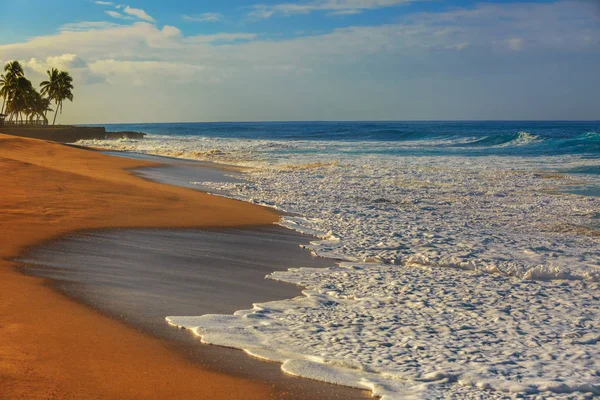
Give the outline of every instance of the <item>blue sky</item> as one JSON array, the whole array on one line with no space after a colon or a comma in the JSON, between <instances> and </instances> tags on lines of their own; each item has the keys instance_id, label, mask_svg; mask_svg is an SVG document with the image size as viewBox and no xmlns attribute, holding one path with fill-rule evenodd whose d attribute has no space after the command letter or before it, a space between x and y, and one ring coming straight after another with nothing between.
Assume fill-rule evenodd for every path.
<instances>
[{"instance_id":1,"label":"blue sky","mask_svg":"<svg viewBox=\"0 0 600 400\"><path fill-rule=\"evenodd\" d=\"M224 30L247 30L274 37L285 37L296 36L300 33L319 32L355 25L377 25L394 22L403 17L416 12L442 10L473 5L473 1L434 1L398 2L390 1L390 5L368 9L352 8L352 4L339 10L342 15L331 15L336 11L326 9L307 12L279 12L280 18L261 18L251 14L255 12L287 4L308 4L312 2L290 2L271 0L253 2L237 0L220 1L212 0L195 1L191 0L166 1L162 0L146 0L126 4L132 7L141 9L154 18L159 24L177 26L184 35L193 35L220 32ZM122 3L116 2L85 0L57 0L50 2L46 0L12 1L3 6L3 23L0 27L0 42L5 44L55 32L57 27L73 22L92 21L100 22L108 20L106 11L120 11L115 7ZM198 22L213 22L203 24Z\"/></svg>"},{"instance_id":2,"label":"blue sky","mask_svg":"<svg viewBox=\"0 0 600 400\"><path fill-rule=\"evenodd\" d=\"M41 80L48 67L68 69L76 79L76 102L65 107L64 121L78 122L211 121L219 120L484 119L599 119L600 93L592 88L600 83L600 0L525 1L375 0L244 1L140 0L125 3L83 0L30 0L5 3L0 28L0 61L21 60L32 80Z\"/></svg>"}]
</instances>

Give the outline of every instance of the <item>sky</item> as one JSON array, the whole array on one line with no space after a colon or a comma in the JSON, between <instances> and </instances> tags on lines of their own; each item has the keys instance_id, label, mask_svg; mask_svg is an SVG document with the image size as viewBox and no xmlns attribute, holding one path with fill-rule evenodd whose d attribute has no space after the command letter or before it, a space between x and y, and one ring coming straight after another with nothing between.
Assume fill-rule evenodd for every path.
<instances>
[{"instance_id":1,"label":"sky","mask_svg":"<svg viewBox=\"0 0 600 400\"><path fill-rule=\"evenodd\" d=\"M75 79L74 103L65 104L61 123L187 122L206 121L409 120L600 120L600 0L507 0L485 1L455 0L132 0L125 3L88 0L28 0L3 3L0 18L0 64L19 59L33 83L43 81L49 68L68 70Z\"/></svg>"}]
</instances>

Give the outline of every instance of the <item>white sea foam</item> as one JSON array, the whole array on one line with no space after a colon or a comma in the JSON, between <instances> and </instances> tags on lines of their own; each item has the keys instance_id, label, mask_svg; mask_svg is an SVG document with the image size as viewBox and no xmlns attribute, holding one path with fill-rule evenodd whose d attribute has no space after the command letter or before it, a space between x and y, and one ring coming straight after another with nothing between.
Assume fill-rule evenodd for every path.
<instances>
[{"instance_id":1,"label":"white sea foam","mask_svg":"<svg viewBox=\"0 0 600 400\"><path fill-rule=\"evenodd\" d=\"M524 146L529 145L533 143L542 141L543 139L540 137L536 135L531 134L527 132L521 131L515 139L501 146L507 147L505 146Z\"/></svg>"},{"instance_id":2,"label":"white sea foam","mask_svg":"<svg viewBox=\"0 0 600 400\"><path fill-rule=\"evenodd\" d=\"M368 389L387 398L501 397L507 394L577 398L599 394L600 376L600 268L600 236L597 230L600 198L571 195L560 192L582 183L599 185L598 176L576 177L553 172L592 165L598 161L571 156L519 158L515 157L398 157L352 153L352 147L393 145L299 141L293 142L210 139L155 139L95 143L109 148L256 166L244 183L201 183L205 186L227 191L231 196L287 211L280 224L321 238L308 246L317 255L348 261L329 270L301 268L271 274L270 278L306 286L305 297L258 305L230 316L168 317L169 323L191 329L206 342L243 349L255 356L280 362L287 373ZM523 134L517 140L538 140Z\"/></svg>"},{"instance_id":3,"label":"white sea foam","mask_svg":"<svg viewBox=\"0 0 600 400\"><path fill-rule=\"evenodd\" d=\"M281 224L289 228L319 236L323 239L310 245L311 250L321 256L361 262L371 261L402 265L408 262L428 265L481 271L538 280L559 279L578 279L596 281L600 279L600 233L592 228L600 206L600 198L560 194L556 191L579 183L578 178L542 172L518 159L494 158L421 157L389 159L361 157L358 161L347 161L315 168L280 167L259 169L249 174L247 183L207 183L212 187L228 191L237 197L260 204L277 205L280 209L293 212L295 216L283 216Z\"/></svg>"},{"instance_id":4,"label":"white sea foam","mask_svg":"<svg viewBox=\"0 0 600 400\"><path fill-rule=\"evenodd\" d=\"M479 273L414 265L403 267L384 265L343 263L337 267L318 269L299 268L271 274L271 278L305 286L304 297L254 305L254 309L236 312L234 316L168 317L168 323L193 330L206 343L244 349L255 356L283 363L283 370L292 374L370 390L386 399L414 397L425 398L450 397L465 398L489 390L504 394L537 394L548 395L567 394L571 396L600 395L600 318L599 307L600 285L595 282L574 281L534 282Z\"/></svg>"}]
</instances>

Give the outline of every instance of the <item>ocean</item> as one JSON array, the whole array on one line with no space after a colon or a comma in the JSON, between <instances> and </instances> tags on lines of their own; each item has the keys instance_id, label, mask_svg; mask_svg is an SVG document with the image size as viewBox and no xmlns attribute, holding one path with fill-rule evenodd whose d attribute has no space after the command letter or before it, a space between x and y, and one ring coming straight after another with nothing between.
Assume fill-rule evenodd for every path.
<instances>
[{"instance_id":1,"label":"ocean","mask_svg":"<svg viewBox=\"0 0 600 400\"><path fill-rule=\"evenodd\" d=\"M384 398L433 397L450 394L458 398L479 397L481 392L578 396L600 393L600 230L600 122L294 122L286 123L209 123L108 125L108 131L128 130L149 133L144 140L91 141L79 143L107 149L199 160L250 167L241 182L190 182L200 188L284 211L279 225L318 237L306 247L316 256L332 258L332 268L317 269L285 264L267 277L306 287L303 297L253 305L253 310L241 310L232 315L168 317L170 324L191 329L209 343L242 349L255 356L279 362L287 373L370 390Z\"/></svg>"},{"instance_id":2,"label":"ocean","mask_svg":"<svg viewBox=\"0 0 600 400\"><path fill-rule=\"evenodd\" d=\"M585 155L596 157L600 154L600 122L565 122L561 121L535 122L531 121L513 122L441 122L296 122L234 123L168 123L146 124L119 124L105 125L108 131L122 131L126 130L144 132L156 137L186 140L199 139L291 142L299 145L285 148L290 152L316 152L321 151L346 154L427 155L486 156L492 155L521 156ZM282 149L271 149L281 153ZM355 146L359 143L364 146Z\"/></svg>"}]
</instances>

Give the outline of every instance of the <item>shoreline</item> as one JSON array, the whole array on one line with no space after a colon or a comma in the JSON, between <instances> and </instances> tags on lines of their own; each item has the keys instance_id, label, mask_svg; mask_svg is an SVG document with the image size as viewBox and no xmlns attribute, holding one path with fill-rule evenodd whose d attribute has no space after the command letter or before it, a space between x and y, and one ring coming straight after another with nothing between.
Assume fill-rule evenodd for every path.
<instances>
[{"instance_id":1,"label":"shoreline","mask_svg":"<svg viewBox=\"0 0 600 400\"><path fill-rule=\"evenodd\" d=\"M552 279L546 278L546 272L533 269L532 279L518 280L522 276L504 274L500 267L500 274L479 270L474 274L459 268L431 268L432 264L420 264L418 259L410 268L400 269L383 266L367 270L359 266L347 266L353 268L353 278L358 299L369 299L365 301L379 301L380 294L373 295L372 282L396 282L382 294L394 296L396 303L390 303L387 310L371 307L361 310L369 321L385 321L391 316L403 319L390 321L393 325L410 326L414 320L420 321L415 330L420 338L428 338L428 345L416 346L424 342L409 343L411 347L395 346L399 361L391 365L391 370L404 373L417 374L429 373L432 368L457 369L457 380L464 376L466 384L448 386L435 384L427 392L432 398L438 390L449 390L453 393L475 393L481 390L481 382L490 385L489 389L503 393L511 382L524 382L519 388L520 393L539 393L552 392L556 382L561 382L561 391L572 393L581 392L595 392L597 386L595 377L588 372L594 370L593 365L596 349L587 346L587 342L578 343L571 340L571 328L579 319L598 312L596 308L588 300L598 288L597 281L593 276L588 280L573 280L566 277L567 282L559 283L554 280L564 280L560 270L553 271ZM589 214L595 210L586 205L595 204L595 199L572 196L566 197L567 201L561 202L550 196L541 199L520 188L539 187L544 188L553 183L542 177L537 176L538 170L526 170L516 175L512 164L504 175L498 175L493 169L491 172L496 180L500 178L498 188L491 192L475 192L467 199L480 200L491 200L493 204L503 204L505 198L513 195L515 199L523 200L524 205L546 204L531 215L543 223L547 220L547 203L556 206L550 215L556 216L557 223L565 219L554 210L564 210L563 215L572 217L564 225L567 229L577 222L584 224L596 216ZM511 347L503 345L513 343L516 330L524 330L526 340L535 340L539 337L545 337L546 329L551 329L557 341L555 350L551 353L556 360L562 354L573 354L569 358L557 363L544 361L539 366L539 373L535 376L531 374L520 377L514 363L506 363L501 372L491 371L479 380L473 380L469 374L468 367L462 367L454 357L439 357L449 349L455 353L457 344L470 353L492 354L490 365L494 365L494 359L505 360L515 360L514 354L509 352ZM326 354L330 349L325 347L319 348L314 352L315 342L311 336L311 328L337 321L328 332L333 336L345 335L346 320L348 315L354 315L357 303L352 301L345 303L340 302L340 306L319 315L323 308L316 308L311 315L312 310L302 309L302 303L294 304L290 301L281 306L288 310L296 306L297 312L293 311L282 332L294 331L298 340L288 342L290 347L295 346L299 355L319 356L315 352L321 351ZM543 318L532 320L517 318L508 320L502 319L505 323L490 326L488 330L498 337L498 346L492 347L485 341L488 331L477 332L469 330L466 334L479 340L455 340L453 334L464 331L460 314L454 314L454 304L463 304L460 299L469 298L469 314L475 319L501 318L506 307L517 307L516 311L527 310L527 301L520 301L533 294L539 305L537 311ZM345 270L341 268L324 274L317 272L294 276L294 271L280 272L275 275L277 279L292 283L300 283L305 287L319 291L332 291L335 302L336 293L346 293L348 277ZM408 311L402 306L407 302L413 303L420 293L430 293L433 289L438 296L431 299L436 302L433 307L451 311L457 318L446 318L447 313L437 314L423 320L421 312L423 306L419 303ZM271 179L276 184L270 190L277 195L279 200L292 201L295 192L307 187L304 180L292 175L285 182L292 185L290 190L279 191L277 185L279 176L272 174L262 178ZM220 325L217 319L204 320L197 324L193 315L190 320L179 325L189 329L213 330L213 339L222 333L230 335L230 326L237 328L233 323L228 326ZM584 237L572 235L568 237L569 241L559 241L556 246L567 249L566 258L579 249L591 249L585 258L593 261L594 243L590 242ZM342 199L353 205L369 204L366 200L370 200L380 208L387 209L389 202L379 202L391 197L379 198L381 190L373 190L357 204L354 198ZM521 346L527 360L539 360L543 355L537 346ZM387 344L394 339L398 343L406 337L402 332L386 332L379 343ZM455 214L450 214L451 218L466 215L461 212L460 203L454 201L444 205L439 209L445 211L458 209ZM484 184L483 188L488 187L490 173L483 173L477 176L476 184ZM278 305L270 310L266 308L260 311L261 317L269 318L269 312L277 319ZM258 335L250 342L240 342L241 346L235 345L231 347L244 348L261 340L260 332L254 332ZM352 350L355 342L345 341L342 348L333 353L334 357L346 349ZM447 330L440 332L429 332L431 321L436 325L446 326ZM510 226L515 221L510 212L499 215ZM430 209L427 204L416 208L417 216L429 213ZM404 360L412 361L415 357L422 360L422 366L415 366L400 362ZM306 323L294 317L300 314L302 318L308 314L313 317L313 324ZM593 326L588 326L579 333L585 338L593 333ZM573 205L579 205L578 209L584 210L580 215L569 212ZM537 236L524 236L523 244L532 243ZM398 296L397 286L409 288L405 294ZM231 346L231 342L220 342L209 338L207 342ZM217 184L213 186L225 190L237 185L223 185ZM266 338L266 351L276 347ZM499 189L507 191L508 195L493 196ZM434 223L428 230L438 232L440 227ZM334 177L349 175L342 173L338 175L331 174L330 182L335 183ZM377 326L372 324L366 328L378 333ZM415 175L409 170L404 176L405 180ZM324 203L337 206L337 199L330 199L325 195L325 201L336 200L336 203ZM390 352L388 345L381 349L382 354ZM486 211L474 216L487 218ZM525 267L530 256L526 254L523 258ZM500 171L505 171L504 164L499 163L498 167ZM362 182L365 177L360 176L353 183ZM497 227L498 214L495 213L493 221ZM557 308L563 310L558 317L554 312ZM418 196L418 187L409 187ZM439 174L442 178L447 177L447 171ZM469 233L468 229L463 231L459 225L459 232ZM511 238L510 232L506 232L504 237ZM385 176L380 174L374 177L381 179ZM404 393L404 387L395 389ZM354 335L361 344L359 334ZM448 307L448 299L456 303L451 303ZM135 175L135 171L129 169L129 172ZM240 326L245 325L244 321L240 321ZM247 198L244 196L237 196L234 198ZM398 239L390 239L393 244ZM322 341L326 346L329 340ZM271 200L267 195L265 202ZM431 223L436 220L425 219ZM569 247L560 247L566 243ZM546 254L543 248L541 256ZM353 356L360 356L357 351ZM489 288L500 288L497 291ZM415 221L407 220L409 224ZM490 251L496 250L491 246ZM507 325L510 329L502 328ZM542 376L547 380L541 381ZM546 236L539 236L544 240ZM471 302L478 306L471 306ZM415 390L422 390L415 386ZM522 231L515 229L517 233ZM505 293L511 293L510 297Z\"/></svg>"},{"instance_id":2,"label":"shoreline","mask_svg":"<svg viewBox=\"0 0 600 400\"><path fill-rule=\"evenodd\" d=\"M12 172L0 177L4 194L0 202L0 229L3 245L0 249L0 314L4 322L0 327L0 398L155 398L203 396L214 399L237 397L252 399L287 397L285 393L276 393L268 384L209 371L175 354L163 341L144 335L105 316L91 312L90 308L67 298L49 288L45 279L31 277L17 271L15 259L28 248L83 230L98 228L171 227L211 227L264 225L277 221L278 215L271 211L242 202L213 196L196 191L149 182L135 176L130 169L154 165L148 162L114 157L45 141L12 137L0 134L0 166Z\"/></svg>"},{"instance_id":3,"label":"shoreline","mask_svg":"<svg viewBox=\"0 0 600 400\"><path fill-rule=\"evenodd\" d=\"M546 196L542 189L563 187L571 178L553 176L556 169L594 172L595 166L584 157L546 158L536 139L527 133L509 134L502 138L513 155L500 157L505 150L489 150L489 157L472 157L451 152L438 156L379 157L380 143L365 144L366 152L345 138L340 140L339 149L326 154L318 139L304 143L280 142L275 129L268 140L248 141L245 134L211 140L198 133L193 139L176 135L132 143L105 143L107 148L163 154L209 155L214 147L228 150L219 160L264 165L246 177L250 184L208 184L208 188L229 191L231 197L298 212L298 218L283 216L283 222L306 231L331 232L332 240L315 242L309 247L319 255L356 255L355 263L323 273L301 268L273 275L286 282L300 284L317 294L264 306L258 305L253 315L242 311L236 316L206 317L199 313L171 319L177 325L191 330L211 344L236 347L273 361L286 361L282 368L309 377L336 378L351 367L332 375L320 374L328 360L346 362L380 372L376 377L361 373L350 377L347 382L372 379L378 387L391 387L396 375L414 378L414 391L419 391L420 377L428 378L432 370L457 371L452 380L461 384L430 383L422 397L439 397L433 393L449 392L458 397L488 388L502 393L513 382L523 383L516 391L524 394L552 391L552 385L564 384L564 392L586 391L584 384L596 391L593 360L597 349L569 341L570 329L580 317L597 314L597 307L585 305L586 297L597 290L597 241L581 228L597 220L597 199L574 196ZM556 360L566 353L575 355L560 362L544 361L521 376L518 361L534 362L546 356L538 346L517 345L523 357L508 351L521 337L530 342L546 337L549 329L555 339L553 348L544 350ZM498 345L490 345L485 331L463 330L462 313L454 313L465 297L469 321L504 321L488 327ZM277 168L287 162L304 166L324 158L340 160L340 165L324 166L317 171ZM529 303L521 300L538 288L542 290L535 299L537 320L526 319ZM314 375L303 359L323 356ZM487 359L473 363L461 354L482 354ZM488 369L477 378L471 376L471 368L481 365ZM358 265L357 260L373 260L382 259L385 265ZM521 315L504 320L504 305ZM592 335L594 327L583 327L578 335ZM443 331L430 331L431 326L445 326ZM559 306L571 311L552 314ZM493 369L503 360L509 360L501 369ZM400 381L394 391L405 393ZM383 306L362 308L369 303ZM463 153L481 153L477 148ZM418 303L425 294L428 303ZM509 302L505 293L515 294ZM541 157L530 157L535 150ZM517 326L518 331L502 327ZM392 327L382 333L380 327Z\"/></svg>"},{"instance_id":4,"label":"shoreline","mask_svg":"<svg viewBox=\"0 0 600 400\"><path fill-rule=\"evenodd\" d=\"M143 333L163 340L183 357L211 370L247 379L268 382L277 391L290 392L289 398L316 399L369 399L366 391L296 377L283 373L278 363L266 363L239 350L204 344L189 331L174 328L165 322L165 316L172 314L232 314L238 310L251 308L254 303L300 297L303 289L296 285L263 279L265 275L286 264L327 268L330 264L329 260L311 257L307 251L297 245L310 241L308 237L279 226L213 229L112 229L78 233L34 249L19 260L23 265L21 271L26 274L50 279L49 284L53 289L90 307L95 311L112 318Z\"/></svg>"}]
</instances>

